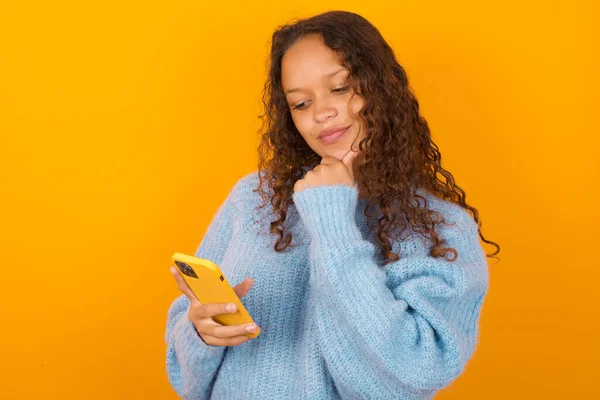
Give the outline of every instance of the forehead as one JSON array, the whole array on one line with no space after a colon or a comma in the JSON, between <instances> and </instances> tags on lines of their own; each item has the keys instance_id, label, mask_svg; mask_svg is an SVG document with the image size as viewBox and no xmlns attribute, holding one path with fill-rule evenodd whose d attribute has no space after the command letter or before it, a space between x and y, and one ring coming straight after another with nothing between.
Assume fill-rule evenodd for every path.
<instances>
[{"instance_id":1,"label":"forehead","mask_svg":"<svg viewBox=\"0 0 600 400\"><path fill-rule=\"evenodd\" d=\"M294 88L307 85L317 80L324 79L324 76L340 68L339 56L332 50L325 45L320 36L316 35L310 35L295 42L285 53L282 59L281 67L282 75L282 85L284 89Z\"/></svg>"}]
</instances>

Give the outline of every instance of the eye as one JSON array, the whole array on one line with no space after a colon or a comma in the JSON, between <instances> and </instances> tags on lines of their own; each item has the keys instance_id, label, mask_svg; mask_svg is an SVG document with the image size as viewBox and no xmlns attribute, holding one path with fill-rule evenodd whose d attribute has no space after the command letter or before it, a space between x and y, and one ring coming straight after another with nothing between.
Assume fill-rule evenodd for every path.
<instances>
[{"instance_id":1,"label":"eye","mask_svg":"<svg viewBox=\"0 0 600 400\"><path fill-rule=\"evenodd\" d=\"M299 109L300 110L306 108L308 102L305 102L301 103L293 107L293 110Z\"/></svg>"},{"instance_id":2,"label":"eye","mask_svg":"<svg viewBox=\"0 0 600 400\"><path fill-rule=\"evenodd\" d=\"M344 86L344 87L333 89L332 92L339 93L344 93L348 91L349 87L350 86Z\"/></svg>"}]
</instances>

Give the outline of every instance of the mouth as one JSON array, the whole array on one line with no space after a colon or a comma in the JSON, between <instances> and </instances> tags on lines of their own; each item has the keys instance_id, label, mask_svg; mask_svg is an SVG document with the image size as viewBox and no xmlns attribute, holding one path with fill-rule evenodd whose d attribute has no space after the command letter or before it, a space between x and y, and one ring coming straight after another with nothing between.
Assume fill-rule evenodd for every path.
<instances>
[{"instance_id":1,"label":"mouth","mask_svg":"<svg viewBox=\"0 0 600 400\"><path fill-rule=\"evenodd\" d=\"M323 142L327 144L330 144L335 142L345 134L349 128L350 127L343 127L341 128L337 128L329 129L323 132L319 137L319 139Z\"/></svg>"}]
</instances>

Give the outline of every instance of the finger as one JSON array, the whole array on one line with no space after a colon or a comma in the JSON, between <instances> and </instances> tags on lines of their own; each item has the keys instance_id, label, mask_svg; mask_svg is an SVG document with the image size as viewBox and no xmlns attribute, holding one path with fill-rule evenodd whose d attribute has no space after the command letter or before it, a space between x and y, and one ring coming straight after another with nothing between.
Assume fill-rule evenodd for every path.
<instances>
[{"instance_id":1,"label":"finger","mask_svg":"<svg viewBox=\"0 0 600 400\"><path fill-rule=\"evenodd\" d=\"M173 275L177 283L178 288L187 296L191 304L201 304L189 287L182 276L177 268L172 266L170 269L171 274Z\"/></svg>"},{"instance_id":2,"label":"finger","mask_svg":"<svg viewBox=\"0 0 600 400\"><path fill-rule=\"evenodd\" d=\"M200 318L209 318L217 315L228 314L232 314L238 312L237 307L234 303L235 310L230 312L227 308L228 305L233 303L206 303L202 307L198 307L197 316Z\"/></svg>"},{"instance_id":3,"label":"finger","mask_svg":"<svg viewBox=\"0 0 600 400\"><path fill-rule=\"evenodd\" d=\"M298 180L294 185L294 189L293 187L294 193L301 191L302 190L303 190L304 183L303 180Z\"/></svg>"},{"instance_id":4,"label":"finger","mask_svg":"<svg viewBox=\"0 0 600 400\"><path fill-rule=\"evenodd\" d=\"M359 151L357 150L352 149L343 157L342 162L348 167L352 167L352 163L359 153Z\"/></svg>"},{"instance_id":5,"label":"finger","mask_svg":"<svg viewBox=\"0 0 600 400\"><path fill-rule=\"evenodd\" d=\"M248 323L250 324L245 324L229 326L222 326L224 325L216 326L211 326L205 328L208 334L216 338L232 338L238 336L247 334L256 331L258 327L255 323ZM252 330L248 330L249 327L254 329Z\"/></svg>"},{"instance_id":6,"label":"finger","mask_svg":"<svg viewBox=\"0 0 600 400\"><path fill-rule=\"evenodd\" d=\"M202 339L208 344L212 346L236 346L245 342L253 338L246 336L238 336L224 339L222 338L218 338L211 336L207 334L203 334Z\"/></svg>"},{"instance_id":7,"label":"finger","mask_svg":"<svg viewBox=\"0 0 600 400\"><path fill-rule=\"evenodd\" d=\"M315 167L315 169L320 165L331 165L339 162L340 160L334 157L327 155L326 155L322 157L320 164Z\"/></svg>"},{"instance_id":8,"label":"finger","mask_svg":"<svg viewBox=\"0 0 600 400\"><path fill-rule=\"evenodd\" d=\"M240 299L246 295L252 287L254 283L253 279L250 276L243 281L239 284L234 287L233 289L234 291Z\"/></svg>"}]
</instances>

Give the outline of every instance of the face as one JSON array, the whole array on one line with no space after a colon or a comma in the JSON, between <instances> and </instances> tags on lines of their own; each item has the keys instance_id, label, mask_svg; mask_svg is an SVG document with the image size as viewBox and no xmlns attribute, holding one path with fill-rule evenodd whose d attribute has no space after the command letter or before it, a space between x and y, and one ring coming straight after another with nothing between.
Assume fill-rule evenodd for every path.
<instances>
[{"instance_id":1,"label":"face","mask_svg":"<svg viewBox=\"0 0 600 400\"><path fill-rule=\"evenodd\" d=\"M282 59L282 85L295 126L312 150L322 157L327 155L341 160L351 150L351 146L354 142L354 148L358 148L358 144L365 136L364 128L357 116L364 103L363 99L358 93L353 96L353 92L349 85L349 71L340 64L337 54L326 46L319 35L311 35L297 41L287 50ZM332 132L330 136L322 136Z\"/></svg>"}]
</instances>

